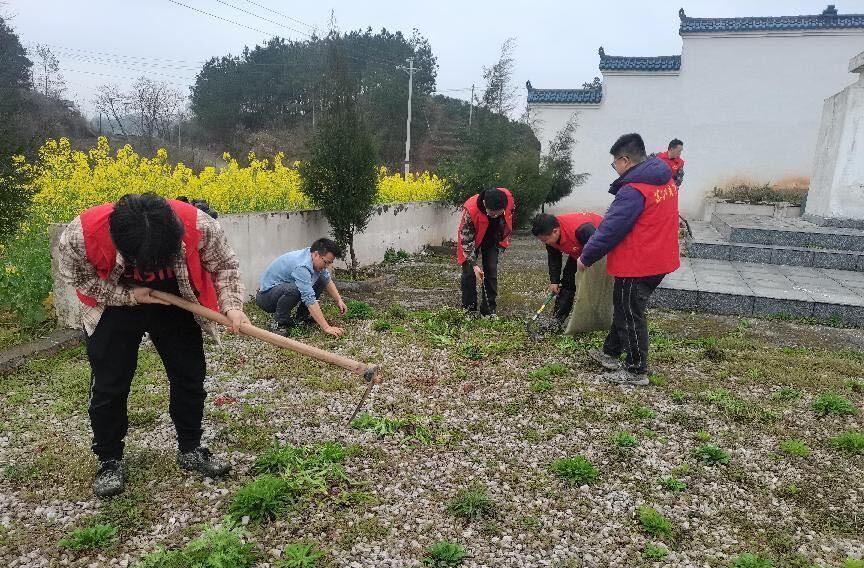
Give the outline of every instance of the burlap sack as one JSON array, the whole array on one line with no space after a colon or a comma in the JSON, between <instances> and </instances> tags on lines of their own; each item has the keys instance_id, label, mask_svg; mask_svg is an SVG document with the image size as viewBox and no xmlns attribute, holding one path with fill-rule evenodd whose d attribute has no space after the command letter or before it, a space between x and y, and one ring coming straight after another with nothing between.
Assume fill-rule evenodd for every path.
<instances>
[{"instance_id":1,"label":"burlap sack","mask_svg":"<svg viewBox=\"0 0 864 568\"><path fill-rule=\"evenodd\" d=\"M612 299L614 283L614 279L606 272L606 260L605 257L581 273L577 273L576 284L576 296L565 334L572 335L579 333L595 331L608 331L611 326L613 311Z\"/></svg>"}]
</instances>

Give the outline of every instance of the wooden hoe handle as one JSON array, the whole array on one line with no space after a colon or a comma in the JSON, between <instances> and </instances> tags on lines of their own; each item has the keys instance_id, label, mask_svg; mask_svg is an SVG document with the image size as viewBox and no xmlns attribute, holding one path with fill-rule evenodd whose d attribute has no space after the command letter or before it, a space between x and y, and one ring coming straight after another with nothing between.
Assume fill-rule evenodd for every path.
<instances>
[{"instance_id":1,"label":"wooden hoe handle","mask_svg":"<svg viewBox=\"0 0 864 568\"><path fill-rule=\"evenodd\" d=\"M277 334L260 328L250 324L243 324L239 327L241 333L290 350L363 376L368 382L377 379L378 367L374 365L369 365ZM199 304L191 302L176 295L158 291L151 291L151 296L199 316L227 327L232 325L228 317Z\"/></svg>"}]
</instances>

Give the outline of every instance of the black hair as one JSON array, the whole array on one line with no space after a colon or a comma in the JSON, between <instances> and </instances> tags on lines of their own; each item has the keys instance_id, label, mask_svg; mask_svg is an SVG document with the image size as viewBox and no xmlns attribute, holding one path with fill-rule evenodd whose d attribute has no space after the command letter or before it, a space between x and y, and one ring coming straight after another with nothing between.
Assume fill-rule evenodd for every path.
<instances>
[{"instance_id":1,"label":"black hair","mask_svg":"<svg viewBox=\"0 0 864 568\"><path fill-rule=\"evenodd\" d=\"M644 141L638 133L631 133L620 136L610 149L610 154L617 158L624 156L629 157L633 162L637 163L642 161L647 158Z\"/></svg>"},{"instance_id":2,"label":"black hair","mask_svg":"<svg viewBox=\"0 0 864 568\"><path fill-rule=\"evenodd\" d=\"M335 258L341 258L343 254L342 248L333 240L326 238L319 238L312 243L310 247L310 252L316 252L320 255L323 256L329 253L334 255Z\"/></svg>"},{"instance_id":3,"label":"black hair","mask_svg":"<svg viewBox=\"0 0 864 568\"><path fill-rule=\"evenodd\" d=\"M113 243L126 262L142 272L151 272L170 267L181 249L181 243L184 232L184 227L167 201L154 193L149 192L141 194L127 194L119 199L109 217L109 230Z\"/></svg>"},{"instance_id":4,"label":"black hair","mask_svg":"<svg viewBox=\"0 0 864 568\"><path fill-rule=\"evenodd\" d=\"M495 188L490 188L483 191L482 197L483 203L488 211L496 211L505 209L507 205L508 201L505 193L499 189Z\"/></svg>"},{"instance_id":5,"label":"black hair","mask_svg":"<svg viewBox=\"0 0 864 568\"><path fill-rule=\"evenodd\" d=\"M186 203L189 203L189 200L187 196L180 196L176 197L176 200L179 201Z\"/></svg>"},{"instance_id":6,"label":"black hair","mask_svg":"<svg viewBox=\"0 0 864 568\"><path fill-rule=\"evenodd\" d=\"M668 149L670 150L674 148L679 146L683 146L684 143L679 139L675 138L669 142Z\"/></svg>"},{"instance_id":7,"label":"black hair","mask_svg":"<svg viewBox=\"0 0 864 568\"><path fill-rule=\"evenodd\" d=\"M559 227L560 225L556 217L549 214L542 213L535 216L532 222L531 232L534 237L542 236L547 236L551 234L554 229Z\"/></svg>"}]
</instances>

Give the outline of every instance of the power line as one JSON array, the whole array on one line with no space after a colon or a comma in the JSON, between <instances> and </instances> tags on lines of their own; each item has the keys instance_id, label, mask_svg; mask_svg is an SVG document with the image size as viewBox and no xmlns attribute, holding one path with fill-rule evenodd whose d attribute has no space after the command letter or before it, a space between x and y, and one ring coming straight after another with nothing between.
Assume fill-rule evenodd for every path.
<instances>
[{"instance_id":1,"label":"power line","mask_svg":"<svg viewBox=\"0 0 864 568\"><path fill-rule=\"evenodd\" d=\"M269 37L272 37L276 35L256 28L239 23L233 20L228 19L182 3L175 0L167 0L172 3L211 17L220 20L263 34Z\"/></svg>"},{"instance_id":2,"label":"power line","mask_svg":"<svg viewBox=\"0 0 864 568\"><path fill-rule=\"evenodd\" d=\"M317 30L317 26L314 26L292 17L257 3L251 0L245 0L249 3L270 12L287 19L308 27L312 29L313 31Z\"/></svg>"},{"instance_id":3,"label":"power line","mask_svg":"<svg viewBox=\"0 0 864 568\"><path fill-rule=\"evenodd\" d=\"M276 25L307 37L313 37L309 34L301 31L291 27L269 19L229 3L223 0L215 0L219 3L266 22Z\"/></svg>"}]
</instances>

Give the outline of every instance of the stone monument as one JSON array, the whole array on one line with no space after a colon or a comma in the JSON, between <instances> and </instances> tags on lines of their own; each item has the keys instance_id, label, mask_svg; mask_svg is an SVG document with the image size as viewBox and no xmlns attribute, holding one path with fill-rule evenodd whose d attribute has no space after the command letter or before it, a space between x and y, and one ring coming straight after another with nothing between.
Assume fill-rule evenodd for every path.
<instances>
[{"instance_id":1,"label":"stone monument","mask_svg":"<svg viewBox=\"0 0 864 568\"><path fill-rule=\"evenodd\" d=\"M816 157L804 214L805 220L824 226L864 229L864 51L850 60L849 72L860 73L858 81L826 100L823 109L822 120L817 142Z\"/></svg>"}]
</instances>

